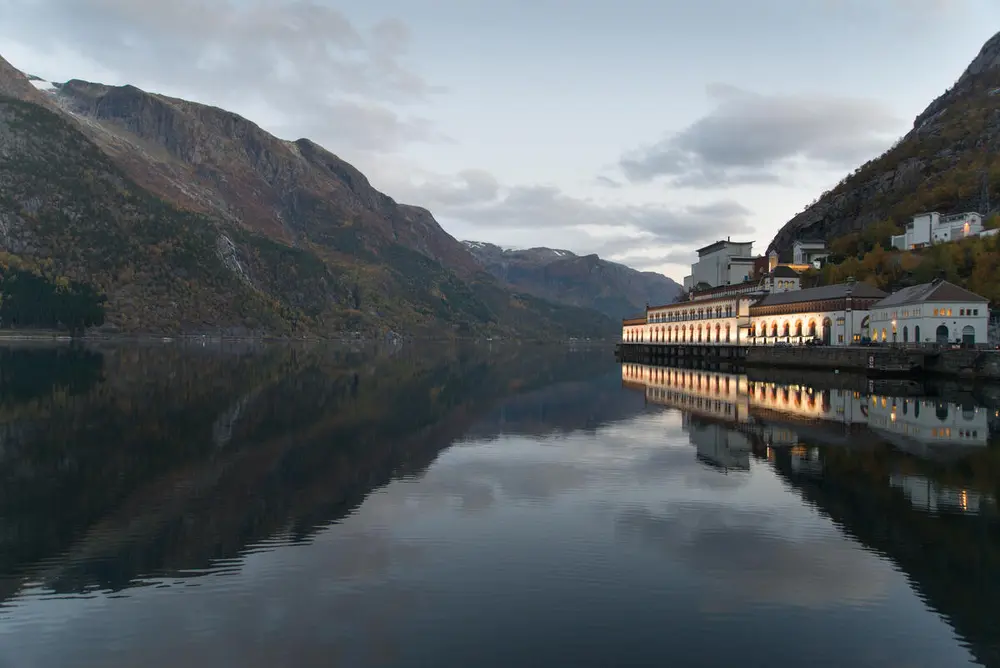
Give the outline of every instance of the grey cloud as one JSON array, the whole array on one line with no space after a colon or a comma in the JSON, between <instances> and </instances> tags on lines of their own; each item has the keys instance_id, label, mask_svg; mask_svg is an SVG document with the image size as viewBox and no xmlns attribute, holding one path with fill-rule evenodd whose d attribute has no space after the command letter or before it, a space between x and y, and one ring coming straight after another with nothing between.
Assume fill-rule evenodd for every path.
<instances>
[{"instance_id":1,"label":"grey cloud","mask_svg":"<svg viewBox=\"0 0 1000 668\"><path fill-rule=\"evenodd\" d=\"M753 93L725 84L711 84L706 91L716 104L715 109L686 128L651 145L629 153L620 160L621 171L632 182L645 182L666 176L673 185L700 188L777 182L795 161L808 161L832 168L854 166L889 146L892 134L903 128L900 121L875 101L819 95L766 95Z\"/></svg>"},{"instance_id":2,"label":"grey cloud","mask_svg":"<svg viewBox=\"0 0 1000 668\"><path fill-rule=\"evenodd\" d=\"M651 244L696 244L728 234L745 234L753 231L748 222L751 212L737 202L724 200L710 204L672 207L655 204L602 203L568 195L558 188L545 185L503 187L487 172L476 170L461 173L457 180L439 180L426 183L408 193L415 203L426 207L441 217L460 221L471 227L486 231L485 238L497 230L536 230L540 229L577 231L583 240L589 240L607 252L614 239L620 239L620 252ZM585 227L596 227L618 232L611 239L586 236Z\"/></svg>"},{"instance_id":3,"label":"grey cloud","mask_svg":"<svg viewBox=\"0 0 1000 668\"><path fill-rule=\"evenodd\" d=\"M616 180L606 176L602 175L598 175L595 179L596 183L601 186L616 189L620 188L624 185Z\"/></svg>"},{"instance_id":4,"label":"grey cloud","mask_svg":"<svg viewBox=\"0 0 1000 668\"><path fill-rule=\"evenodd\" d=\"M766 514L703 504L681 506L668 517L658 515L645 509L630 509L620 514L616 526L623 537L634 539L691 567L692 571L712 573L712 579L703 584L706 597L742 603L772 603L812 608L818 608L847 603L872 602L885 596L890 570L877 562L873 563L867 556L833 531L796 539ZM738 561L732 561L733 554L742 555Z\"/></svg>"},{"instance_id":5,"label":"grey cloud","mask_svg":"<svg viewBox=\"0 0 1000 668\"><path fill-rule=\"evenodd\" d=\"M343 142L373 150L391 150L408 141L438 141L424 120L399 113L399 106L425 100L439 90L403 64L411 36L405 23L389 18L363 33L339 11L317 0L220 2L215 0L81 0L69 3L52 0L0 0L5 18L0 37L41 50L69 49L117 73L119 81L238 110L263 101L284 119L306 120L296 125L318 133L311 138L338 146ZM67 78L82 75L68 70Z\"/></svg>"},{"instance_id":6,"label":"grey cloud","mask_svg":"<svg viewBox=\"0 0 1000 668\"><path fill-rule=\"evenodd\" d=\"M694 252L686 250L672 250L651 255L637 255L613 256L609 259L641 271L655 270L666 265L689 265L694 258Z\"/></svg>"}]
</instances>

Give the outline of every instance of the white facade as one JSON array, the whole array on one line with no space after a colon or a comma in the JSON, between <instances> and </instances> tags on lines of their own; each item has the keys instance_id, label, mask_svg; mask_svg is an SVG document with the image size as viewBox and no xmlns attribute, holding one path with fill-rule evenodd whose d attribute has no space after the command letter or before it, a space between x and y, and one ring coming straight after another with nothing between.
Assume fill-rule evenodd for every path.
<instances>
[{"instance_id":1,"label":"white facade","mask_svg":"<svg viewBox=\"0 0 1000 668\"><path fill-rule=\"evenodd\" d=\"M937 211L914 216L913 220L907 224L904 234L892 236L892 246L901 250L909 250L939 243L945 243L972 237L980 235L983 231L982 217L979 213L971 212L948 216L941 216Z\"/></svg>"},{"instance_id":2,"label":"white facade","mask_svg":"<svg viewBox=\"0 0 1000 668\"><path fill-rule=\"evenodd\" d=\"M727 240L714 243L698 250L699 260L691 266L692 273L684 278L684 288L690 291L700 284L706 284L711 287L715 287L742 282L744 274L748 276L750 266L740 260L747 258L752 258L752 248L753 242L732 242ZM731 267L731 262L733 258L737 259L735 267Z\"/></svg>"},{"instance_id":3,"label":"white facade","mask_svg":"<svg viewBox=\"0 0 1000 668\"><path fill-rule=\"evenodd\" d=\"M934 282L905 288L874 305L872 311L869 336L876 341L903 344L962 344L971 345L988 343L989 306L986 299L945 281Z\"/></svg>"},{"instance_id":4,"label":"white facade","mask_svg":"<svg viewBox=\"0 0 1000 668\"><path fill-rule=\"evenodd\" d=\"M749 323L749 308L758 296L735 295L716 299L684 302L649 308L644 322L637 320L623 322L623 341L643 343L670 343L700 345L735 345L746 344L746 329Z\"/></svg>"},{"instance_id":5,"label":"white facade","mask_svg":"<svg viewBox=\"0 0 1000 668\"><path fill-rule=\"evenodd\" d=\"M988 339L988 305L982 302L928 302L914 305L900 305L873 311L870 323L870 336L873 340L897 343L986 343Z\"/></svg>"},{"instance_id":6,"label":"white facade","mask_svg":"<svg viewBox=\"0 0 1000 668\"><path fill-rule=\"evenodd\" d=\"M752 344L770 346L781 343L788 343L794 345L801 345L812 339L819 339L827 345L838 346L846 346L858 343L864 331L863 325L869 313L867 310L851 310L842 309L830 311L810 311L770 316L757 316L752 319L751 324Z\"/></svg>"}]
</instances>

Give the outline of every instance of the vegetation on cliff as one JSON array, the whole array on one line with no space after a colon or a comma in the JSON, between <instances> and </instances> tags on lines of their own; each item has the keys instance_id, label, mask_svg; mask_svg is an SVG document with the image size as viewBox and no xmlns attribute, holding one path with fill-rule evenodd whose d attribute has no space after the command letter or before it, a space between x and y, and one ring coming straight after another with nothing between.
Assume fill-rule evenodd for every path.
<instances>
[{"instance_id":1,"label":"vegetation on cliff","mask_svg":"<svg viewBox=\"0 0 1000 668\"><path fill-rule=\"evenodd\" d=\"M989 40L957 82L915 119L913 129L884 154L862 165L783 226L768 247L788 255L796 238L822 238L829 242L891 221L896 225L906 224L915 214L930 211L949 213L984 209L987 195L992 213L1000 203L1000 163L996 159L1000 146L1000 38L1000 33Z\"/></svg>"},{"instance_id":2,"label":"vegetation on cliff","mask_svg":"<svg viewBox=\"0 0 1000 668\"><path fill-rule=\"evenodd\" d=\"M891 231L891 223L869 227L860 235L854 235L837 240L832 245L833 254L829 262L819 270L809 270L804 276L804 284L810 286L840 283L852 277L884 290L889 291L942 278L989 299L993 307L1000 305L1000 236L980 237L936 245L911 251L886 250L885 239L879 237L879 231ZM998 221L995 216L989 223L994 226Z\"/></svg>"}]
</instances>

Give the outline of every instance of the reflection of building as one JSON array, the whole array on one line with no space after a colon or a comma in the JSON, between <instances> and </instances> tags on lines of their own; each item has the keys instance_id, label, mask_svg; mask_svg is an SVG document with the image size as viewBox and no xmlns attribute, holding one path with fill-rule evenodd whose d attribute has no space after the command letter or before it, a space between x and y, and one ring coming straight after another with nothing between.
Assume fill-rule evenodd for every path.
<instances>
[{"instance_id":1,"label":"reflection of building","mask_svg":"<svg viewBox=\"0 0 1000 668\"><path fill-rule=\"evenodd\" d=\"M820 476L823 471L822 461L820 457L819 449L815 447L796 446L791 449L790 454L790 463L792 471L799 475L816 476Z\"/></svg>"},{"instance_id":2,"label":"reflection of building","mask_svg":"<svg viewBox=\"0 0 1000 668\"><path fill-rule=\"evenodd\" d=\"M964 447L985 447L988 441L990 411L983 407L967 406L926 398L899 398L871 395L868 425L898 448L925 458L939 458L942 454L940 447L945 446L947 451L955 452Z\"/></svg>"},{"instance_id":3,"label":"reflection of building","mask_svg":"<svg viewBox=\"0 0 1000 668\"><path fill-rule=\"evenodd\" d=\"M746 422L749 414L749 406L746 376L741 375L661 367L638 364L622 364L622 381L624 386L644 391L648 402L661 404L700 416L722 420L732 423Z\"/></svg>"},{"instance_id":4,"label":"reflection of building","mask_svg":"<svg viewBox=\"0 0 1000 668\"><path fill-rule=\"evenodd\" d=\"M991 506L991 499L976 491L960 488L943 486L923 476L895 473L890 476L890 485L901 490L905 496L915 508L929 512L948 511L946 512L978 513L986 507Z\"/></svg>"},{"instance_id":5,"label":"reflection of building","mask_svg":"<svg viewBox=\"0 0 1000 668\"><path fill-rule=\"evenodd\" d=\"M930 283L904 288L884 298L872 307L870 337L875 340L905 343L943 343L958 342L969 344L988 341L988 324L989 308L987 299L946 281L936 280Z\"/></svg>"},{"instance_id":6,"label":"reflection of building","mask_svg":"<svg viewBox=\"0 0 1000 668\"><path fill-rule=\"evenodd\" d=\"M804 439L827 444L857 444L889 441L898 448L926 458L940 458L943 445L951 452L961 447L986 447L988 439L990 411L984 408L961 405L929 398L901 398L841 389L815 389L806 385L751 381L744 375L627 363L622 365L622 386L645 392L646 401L678 409L702 419L737 425L736 431L756 434L768 445L797 445Z\"/></svg>"},{"instance_id":7,"label":"reflection of building","mask_svg":"<svg viewBox=\"0 0 1000 668\"><path fill-rule=\"evenodd\" d=\"M705 421L686 413L683 422L689 434L691 442L696 448L699 459L713 467L723 470L750 470L750 461L751 445L745 434L718 423Z\"/></svg>"}]
</instances>

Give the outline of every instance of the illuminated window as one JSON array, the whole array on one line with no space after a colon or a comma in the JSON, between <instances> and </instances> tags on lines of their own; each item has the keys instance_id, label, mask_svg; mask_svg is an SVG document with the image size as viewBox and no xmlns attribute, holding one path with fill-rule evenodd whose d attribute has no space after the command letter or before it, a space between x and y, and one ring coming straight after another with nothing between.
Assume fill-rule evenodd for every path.
<instances>
[{"instance_id":1,"label":"illuminated window","mask_svg":"<svg viewBox=\"0 0 1000 668\"><path fill-rule=\"evenodd\" d=\"M933 316L939 316L939 309L934 309L933 312Z\"/></svg>"}]
</instances>

